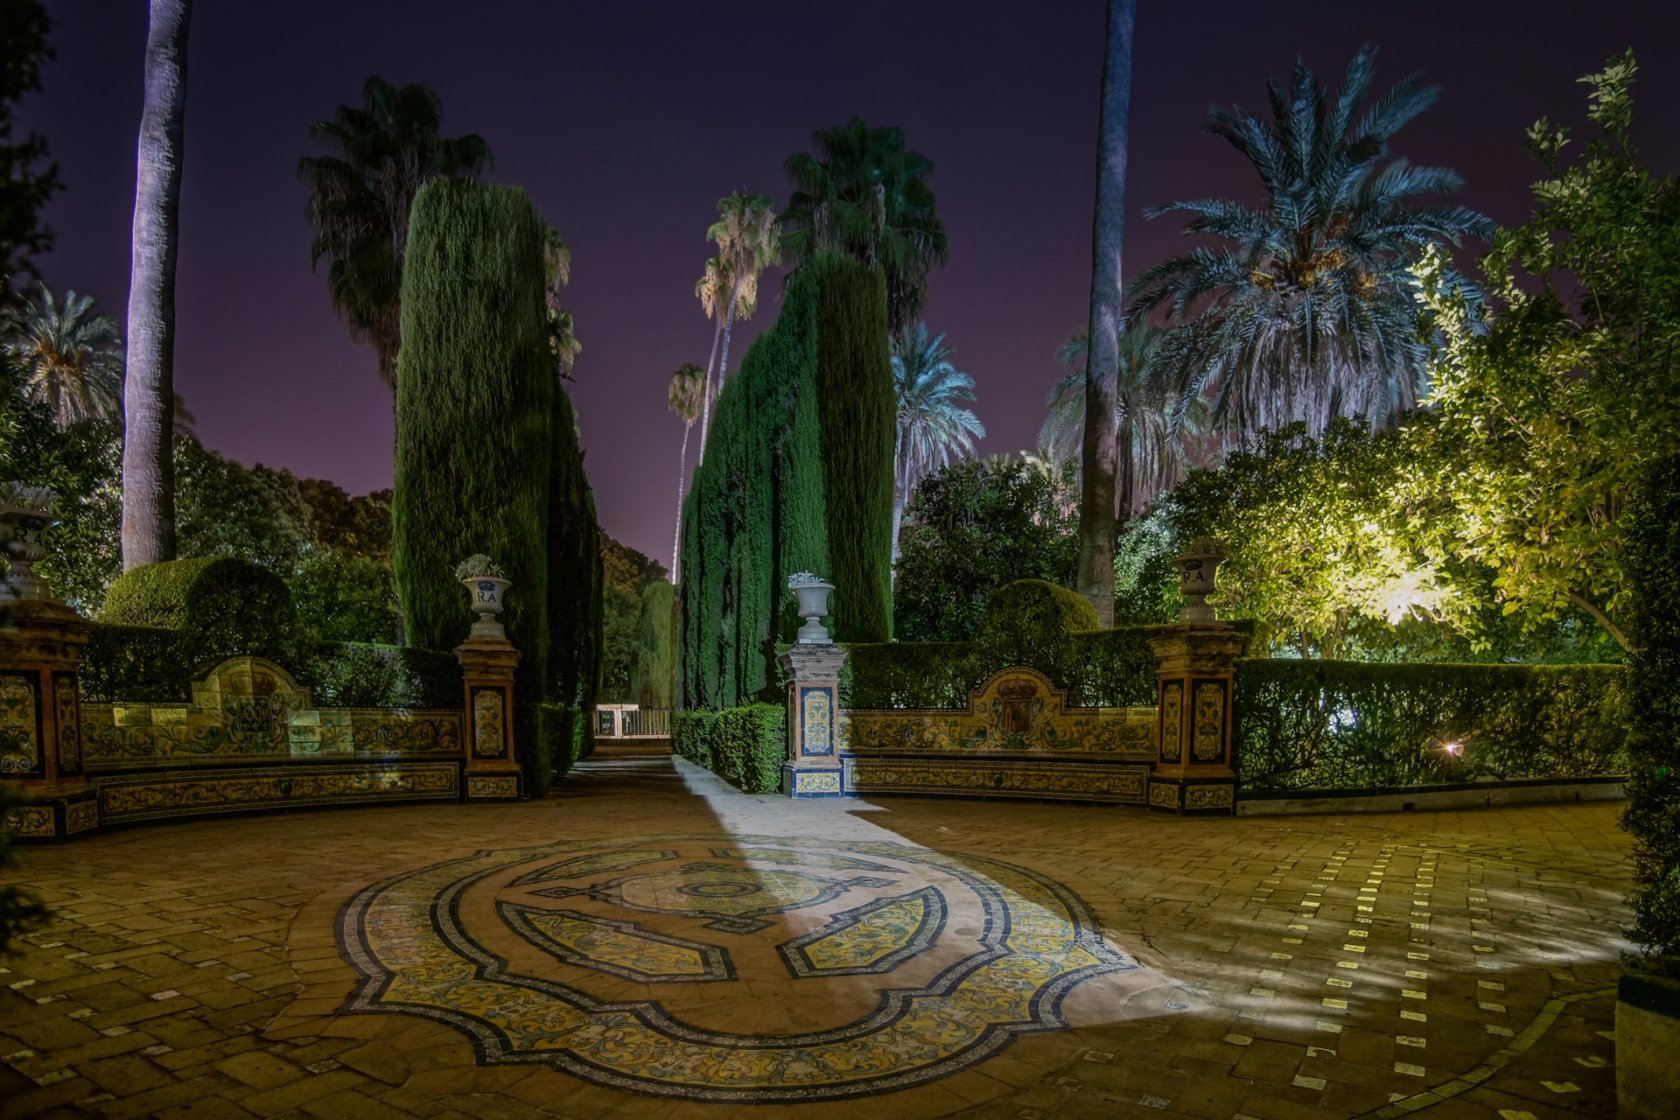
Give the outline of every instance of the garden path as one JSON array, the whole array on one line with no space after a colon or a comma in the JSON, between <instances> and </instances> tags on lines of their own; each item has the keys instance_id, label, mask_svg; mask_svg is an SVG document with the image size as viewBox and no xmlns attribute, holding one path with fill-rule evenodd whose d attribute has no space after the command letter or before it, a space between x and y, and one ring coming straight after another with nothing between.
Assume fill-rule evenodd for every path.
<instances>
[{"instance_id":1,"label":"garden path","mask_svg":"<svg viewBox=\"0 0 1680 1120\"><path fill-rule=\"evenodd\" d=\"M1630 859L1614 805L1586 804L1407 814L1180 820L1121 808L903 798L798 802L739 793L659 747L605 747L544 802L397 806L141 827L23 854L22 872L58 911L0 970L0 1116L197 1117L853 1117L863 1107L875 1117L1476 1117L1515 1119L1614 1114L1612 1020Z\"/></svg>"}]
</instances>

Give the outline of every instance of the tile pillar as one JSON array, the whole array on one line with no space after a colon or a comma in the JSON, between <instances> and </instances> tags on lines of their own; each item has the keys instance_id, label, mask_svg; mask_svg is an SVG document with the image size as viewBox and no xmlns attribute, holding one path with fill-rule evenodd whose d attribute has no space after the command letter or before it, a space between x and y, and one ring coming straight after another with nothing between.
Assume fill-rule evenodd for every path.
<instances>
[{"instance_id":1,"label":"tile pillar","mask_svg":"<svg viewBox=\"0 0 1680 1120\"><path fill-rule=\"evenodd\" d=\"M462 670L465 705L465 799L470 801L513 800L521 796L522 776L514 751L513 691L514 673L522 654L506 639L475 634L454 649Z\"/></svg>"},{"instance_id":2,"label":"tile pillar","mask_svg":"<svg viewBox=\"0 0 1680 1120\"><path fill-rule=\"evenodd\" d=\"M1183 815L1234 815L1236 777L1231 766L1234 664L1246 647L1246 636L1224 624L1216 622L1179 622L1149 641L1158 661L1158 714L1155 764L1148 788L1149 809Z\"/></svg>"},{"instance_id":3,"label":"tile pillar","mask_svg":"<svg viewBox=\"0 0 1680 1120\"><path fill-rule=\"evenodd\" d=\"M8 585L0 593L0 778L30 800L12 812L12 826L17 837L27 840L61 840L96 831L100 822L96 793L85 775L79 702L79 661L92 625L38 588L14 588Z\"/></svg>"},{"instance_id":4,"label":"tile pillar","mask_svg":"<svg viewBox=\"0 0 1680 1120\"><path fill-rule=\"evenodd\" d=\"M846 792L838 748L838 677L846 657L844 649L829 642L796 642L779 658L788 681L787 706L787 758L783 766L782 793L795 798L843 796Z\"/></svg>"}]
</instances>

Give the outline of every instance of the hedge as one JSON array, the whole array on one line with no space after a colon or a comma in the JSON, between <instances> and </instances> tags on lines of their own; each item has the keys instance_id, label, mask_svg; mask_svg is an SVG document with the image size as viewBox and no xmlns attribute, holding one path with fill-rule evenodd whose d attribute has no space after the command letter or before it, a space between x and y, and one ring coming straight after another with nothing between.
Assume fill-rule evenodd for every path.
<instances>
[{"instance_id":1,"label":"hedge","mask_svg":"<svg viewBox=\"0 0 1680 1120\"><path fill-rule=\"evenodd\" d=\"M1634 912L1634 927L1628 932L1645 953L1643 964L1655 971L1680 977L1680 600L1674 594L1673 579L1680 562L1680 524L1672 514L1680 502L1680 456L1669 456L1648 467L1630 518L1628 570L1636 574L1633 586L1632 631L1635 648L1631 686L1632 732L1629 739L1629 806L1622 822L1634 840L1635 886L1629 900Z\"/></svg>"},{"instance_id":2,"label":"hedge","mask_svg":"<svg viewBox=\"0 0 1680 1120\"><path fill-rule=\"evenodd\" d=\"M708 709L673 710L671 721L673 750L679 756L707 769L713 769L712 742L713 729L719 713Z\"/></svg>"},{"instance_id":3,"label":"hedge","mask_svg":"<svg viewBox=\"0 0 1680 1120\"><path fill-rule=\"evenodd\" d=\"M242 647L238 642L210 640L199 632L135 626L118 626L101 622L94 624L81 661L81 686L84 699L97 702L176 703L191 700L191 683L228 656L261 655L277 662L312 692L312 702L321 707L407 707L459 709L463 703L460 669L453 653L402 647L353 643L301 643L277 657L273 650Z\"/></svg>"},{"instance_id":4,"label":"hedge","mask_svg":"<svg viewBox=\"0 0 1680 1120\"><path fill-rule=\"evenodd\" d=\"M706 767L748 793L769 793L779 790L786 751L786 715L782 705L756 704L717 711L687 710L673 712L672 736L673 748L679 756Z\"/></svg>"},{"instance_id":5,"label":"hedge","mask_svg":"<svg viewBox=\"0 0 1680 1120\"><path fill-rule=\"evenodd\" d=\"M554 781L568 773L576 763L591 752L593 745L590 723L587 713L570 705L550 704L531 704L516 713L516 719L524 718L528 721L530 754L533 763L527 791L529 796L540 797L548 793Z\"/></svg>"},{"instance_id":6,"label":"hedge","mask_svg":"<svg viewBox=\"0 0 1680 1120\"><path fill-rule=\"evenodd\" d=\"M1235 701L1234 755L1241 789L1260 790L1379 788L1488 779L1567 778L1619 775L1627 772L1627 668L1620 666L1578 665L1407 664L1245 659L1238 662Z\"/></svg>"},{"instance_id":7,"label":"hedge","mask_svg":"<svg viewBox=\"0 0 1680 1120\"><path fill-rule=\"evenodd\" d=\"M401 707L457 709L463 706L462 678L458 660L452 652L365 643L317 643L308 649L294 676L312 689L313 703L325 707Z\"/></svg>"},{"instance_id":8,"label":"hedge","mask_svg":"<svg viewBox=\"0 0 1680 1120\"><path fill-rule=\"evenodd\" d=\"M833 253L814 257L788 279L777 322L755 340L716 405L701 465L684 505L678 703L689 708L724 708L774 698L774 645L793 636L798 620L785 578L801 570L828 576L836 587L831 625L842 640L882 640L890 635L890 536L893 400L880 273Z\"/></svg>"}]
</instances>

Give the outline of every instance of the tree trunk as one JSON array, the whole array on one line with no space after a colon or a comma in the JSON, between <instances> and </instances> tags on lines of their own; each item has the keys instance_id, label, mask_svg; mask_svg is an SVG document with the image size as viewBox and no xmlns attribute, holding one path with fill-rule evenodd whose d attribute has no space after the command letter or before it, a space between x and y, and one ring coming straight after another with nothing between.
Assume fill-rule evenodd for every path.
<instances>
[{"instance_id":1,"label":"tree trunk","mask_svg":"<svg viewBox=\"0 0 1680 1120\"><path fill-rule=\"evenodd\" d=\"M703 463L709 428L712 394L711 390L712 376L716 366L723 324L722 317L714 317L714 338L703 387L702 416L701 420L702 436L697 453L697 463Z\"/></svg>"},{"instance_id":2,"label":"tree trunk","mask_svg":"<svg viewBox=\"0 0 1680 1120\"><path fill-rule=\"evenodd\" d=\"M683 440L681 445L676 526L673 547L673 562L671 568L671 578L673 585L678 584L678 565L680 554L681 515L686 479L686 448L692 424L685 424Z\"/></svg>"},{"instance_id":3,"label":"tree trunk","mask_svg":"<svg viewBox=\"0 0 1680 1120\"><path fill-rule=\"evenodd\" d=\"M908 473L902 460L903 429L895 425L894 480L894 500L891 531L891 556L894 583L896 579L896 564L899 554L899 541L902 516L908 497Z\"/></svg>"},{"instance_id":4,"label":"tree trunk","mask_svg":"<svg viewBox=\"0 0 1680 1120\"><path fill-rule=\"evenodd\" d=\"M1113 563L1117 433L1114 418L1117 391L1118 341L1123 307L1122 248L1128 117L1136 0L1109 0L1106 53L1099 126L1098 178L1093 236L1093 271L1089 315L1082 464L1078 590L1091 600L1104 627L1113 625L1114 603Z\"/></svg>"},{"instance_id":5,"label":"tree trunk","mask_svg":"<svg viewBox=\"0 0 1680 1120\"><path fill-rule=\"evenodd\" d=\"M733 320L739 285L738 280L732 280L726 316L722 334L722 348L718 365L717 384L717 392L720 397L727 379L728 358Z\"/></svg>"},{"instance_id":6,"label":"tree trunk","mask_svg":"<svg viewBox=\"0 0 1680 1120\"><path fill-rule=\"evenodd\" d=\"M175 558L172 426L173 401L172 368L175 327L175 286L190 0L151 0L144 78L144 106L138 141L136 198L133 219L125 384L125 432L123 458L121 547L124 570Z\"/></svg>"}]
</instances>

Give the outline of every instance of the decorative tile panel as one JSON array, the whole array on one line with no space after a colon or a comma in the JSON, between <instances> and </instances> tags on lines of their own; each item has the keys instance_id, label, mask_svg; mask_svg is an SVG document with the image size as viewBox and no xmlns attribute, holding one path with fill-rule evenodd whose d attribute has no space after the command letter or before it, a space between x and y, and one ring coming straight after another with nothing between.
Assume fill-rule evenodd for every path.
<instances>
[{"instance_id":1,"label":"decorative tile panel","mask_svg":"<svg viewBox=\"0 0 1680 1120\"><path fill-rule=\"evenodd\" d=\"M801 754L826 756L834 754L833 715L833 689L826 687L800 687Z\"/></svg>"},{"instance_id":2,"label":"decorative tile panel","mask_svg":"<svg viewBox=\"0 0 1680 1120\"><path fill-rule=\"evenodd\" d=\"M1159 710L1160 744L1160 760L1176 764L1181 758L1182 682L1178 681L1162 682Z\"/></svg>"},{"instance_id":3,"label":"decorative tile panel","mask_svg":"<svg viewBox=\"0 0 1680 1120\"><path fill-rule=\"evenodd\" d=\"M53 809L49 806L23 806L11 810L7 815L8 822L14 834L19 837L38 838L53 838L56 834Z\"/></svg>"},{"instance_id":4,"label":"decorative tile panel","mask_svg":"<svg viewBox=\"0 0 1680 1120\"><path fill-rule=\"evenodd\" d=\"M500 688L489 687L474 689L472 710L473 730L473 748L476 758L501 758L506 752L506 738L504 720L504 694Z\"/></svg>"},{"instance_id":5,"label":"decorative tile panel","mask_svg":"<svg viewBox=\"0 0 1680 1120\"><path fill-rule=\"evenodd\" d=\"M1225 733L1225 684L1217 681L1199 681L1194 686L1194 705L1192 715L1192 761L1199 763L1218 763L1224 760Z\"/></svg>"},{"instance_id":6,"label":"decorative tile panel","mask_svg":"<svg viewBox=\"0 0 1680 1120\"><path fill-rule=\"evenodd\" d=\"M411 763L395 762L374 764L300 764L189 771L179 770L105 776L97 783L102 821L121 822L224 812L379 801L459 799L460 767L454 762Z\"/></svg>"},{"instance_id":7,"label":"decorative tile panel","mask_svg":"<svg viewBox=\"0 0 1680 1120\"><path fill-rule=\"evenodd\" d=\"M194 687L192 704L82 704L80 712L80 749L90 774L146 767L255 761L316 760L428 756L457 757L461 754L462 712L445 710L409 709L311 708L307 691L294 684L282 668L256 658L235 658L219 666Z\"/></svg>"},{"instance_id":8,"label":"decorative tile panel","mask_svg":"<svg viewBox=\"0 0 1680 1120\"><path fill-rule=\"evenodd\" d=\"M868 757L860 755L847 759L846 787L854 793L908 792L1139 803L1143 803L1150 768L1143 764L1098 764L1075 761L1027 761L1019 760L910 757Z\"/></svg>"},{"instance_id":9,"label":"decorative tile panel","mask_svg":"<svg viewBox=\"0 0 1680 1120\"><path fill-rule=\"evenodd\" d=\"M39 740L40 712L36 684L36 673L7 673L0 675L0 775L17 776L42 772L42 759Z\"/></svg>"},{"instance_id":10,"label":"decorative tile panel","mask_svg":"<svg viewBox=\"0 0 1680 1120\"><path fill-rule=\"evenodd\" d=\"M74 774L81 770L82 760L81 737L81 721L77 680L73 675L53 674L55 723L58 745L58 765L61 773Z\"/></svg>"},{"instance_id":11,"label":"decorative tile panel","mask_svg":"<svg viewBox=\"0 0 1680 1120\"><path fill-rule=\"evenodd\" d=\"M992 675L971 696L968 710L846 710L840 727L840 747L859 757L872 752L950 752L1062 756L1147 762L1154 759L1155 710L1151 708L1079 708L1066 705L1066 691L1055 687L1045 675L1026 667L1013 667Z\"/></svg>"}]
</instances>

